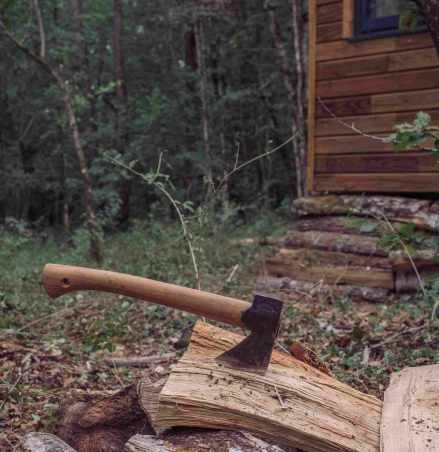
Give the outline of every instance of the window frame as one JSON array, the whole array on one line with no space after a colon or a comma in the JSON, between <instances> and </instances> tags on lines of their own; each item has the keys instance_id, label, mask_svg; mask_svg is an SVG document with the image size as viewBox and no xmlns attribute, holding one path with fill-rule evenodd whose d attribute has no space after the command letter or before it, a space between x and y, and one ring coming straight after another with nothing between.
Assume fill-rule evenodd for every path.
<instances>
[{"instance_id":1,"label":"window frame","mask_svg":"<svg viewBox=\"0 0 439 452\"><path fill-rule=\"evenodd\" d=\"M416 30L408 31L403 31L399 30L399 15L388 16L376 18L370 17L369 0L355 0L354 11L354 26L353 35L351 39L356 40L370 39L382 37L395 36L407 34L421 33L426 31L426 26L424 25L418 26Z\"/></svg>"}]
</instances>

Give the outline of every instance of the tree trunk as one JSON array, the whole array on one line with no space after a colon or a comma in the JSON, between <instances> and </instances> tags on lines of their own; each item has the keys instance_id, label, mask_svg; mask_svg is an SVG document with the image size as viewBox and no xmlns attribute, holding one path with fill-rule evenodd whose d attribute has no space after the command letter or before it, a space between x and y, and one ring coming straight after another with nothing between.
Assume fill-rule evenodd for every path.
<instances>
[{"instance_id":1,"label":"tree trunk","mask_svg":"<svg viewBox=\"0 0 439 452\"><path fill-rule=\"evenodd\" d=\"M87 227L90 234L90 253L97 263L101 264L103 260L103 247L101 230L98 223L95 211L93 190L91 178L89 173L84 150L81 141L80 134L75 113L73 107L72 99L69 87L65 80L52 68L46 60L41 58L18 41L6 28L3 22L0 19L0 27L5 35L13 44L41 67L56 83L61 92L65 111L68 119L73 141L74 147L77 157L84 186L84 202L86 213L87 223Z\"/></svg>"},{"instance_id":2,"label":"tree trunk","mask_svg":"<svg viewBox=\"0 0 439 452\"><path fill-rule=\"evenodd\" d=\"M241 341L243 337L199 321L194 328L189 349L171 373L160 394L158 410L153 427L160 429L177 426L235 429L242 428L273 442L314 452L377 452L379 448L379 432L382 404L377 398L362 393L342 383L287 354L274 351L269 368L265 376L228 368L216 362L215 358Z\"/></svg>"},{"instance_id":3,"label":"tree trunk","mask_svg":"<svg viewBox=\"0 0 439 452\"><path fill-rule=\"evenodd\" d=\"M296 152L298 152L301 166L301 185L302 191L306 196L306 184L307 150L307 142L305 106L306 95L305 88L306 80L304 44L306 41L304 34L304 26L302 6L302 0L291 0L292 36L294 51L295 79L295 96L294 110L296 129L299 134L296 141L297 143Z\"/></svg>"},{"instance_id":4,"label":"tree trunk","mask_svg":"<svg viewBox=\"0 0 439 452\"><path fill-rule=\"evenodd\" d=\"M300 128L304 126L303 121L299 123L300 119L297 105L301 96L297 91L298 87L294 84L292 74L289 65L289 59L285 48L281 31L273 9L269 10L270 26L281 69L282 77L287 93L290 104L293 110L291 126L292 134L295 138L293 141L293 151L296 174L296 194L299 198L304 195L304 166L301 157L304 153L301 151Z\"/></svg>"},{"instance_id":5,"label":"tree trunk","mask_svg":"<svg viewBox=\"0 0 439 452\"><path fill-rule=\"evenodd\" d=\"M431 35L437 52L439 57L439 0L417 0L416 2L419 6L424 17L428 28Z\"/></svg>"},{"instance_id":6,"label":"tree trunk","mask_svg":"<svg viewBox=\"0 0 439 452\"><path fill-rule=\"evenodd\" d=\"M112 38L114 61L114 71L116 83L116 94L119 101L119 107L116 112L116 118L117 140L116 146L123 155L126 151L126 147L128 142L128 138L126 132L126 120L125 116L127 112L128 98L128 93L126 80L125 59L123 47L123 23L124 19L123 12L123 4L122 0L113 0L113 34ZM119 216L118 220L122 224L128 223L130 215L131 183L131 178L123 178L120 184L119 192L120 202Z\"/></svg>"},{"instance_id":7,"label":"tree trunk","mask_svg":"<svg viewBox=\"0 0 439 452\"><path fill-rule=\"evenodd\" d=\"M206 175L208 186L208 192L210 193L213 187L213 163L210 138L209 100L208 91L208 81L206 61L206 51L204 25L204 17L198 16L195 22L195 27L196 47L198 63L199 80L201 103L201 113L202 127L203 141L206 158Z\"/></svg>"}]
</instances>

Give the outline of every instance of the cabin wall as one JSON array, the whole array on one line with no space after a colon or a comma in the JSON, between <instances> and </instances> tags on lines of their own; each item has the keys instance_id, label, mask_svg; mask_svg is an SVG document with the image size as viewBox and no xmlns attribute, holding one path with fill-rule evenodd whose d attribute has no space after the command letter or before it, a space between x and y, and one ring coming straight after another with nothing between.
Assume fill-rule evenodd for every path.
<instances>
[{"instance_id":1,"label":"cabin wall","mask_svg":"<svg viewBox=\"0 0 439 452\"><path fill-rule=\"evenodd\" d=\"M311 192L439 192L439 166L434 158L426 151L395 152L390 145L376 139L392 133L394 124L413 120L417 111L426 111L439 124L439 60L428 32L358 41L348 41L353 35L353 0L310 0L309 93L309 120L308 187Z\"/></svg>"}]
</instances>

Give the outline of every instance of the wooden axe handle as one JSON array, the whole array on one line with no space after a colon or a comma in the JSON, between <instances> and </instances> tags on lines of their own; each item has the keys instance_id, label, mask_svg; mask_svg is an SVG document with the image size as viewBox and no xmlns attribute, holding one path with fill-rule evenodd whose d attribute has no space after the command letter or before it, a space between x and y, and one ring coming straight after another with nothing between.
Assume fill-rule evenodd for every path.
<instances>
[{"instance_id":1,"label":"wooden axe handle","mask_svg":"<svg viewBox=\"0 0 439 452\"><path fill-rule=\"evenodd\" d=\"M166 283L160 282L145 278L114 272L81 267L52 264L46 264L43 270L42 283L50 297L54 298L70 292L81 290L94 290L115 293L167 306L206 317L210 319L239 326L244 326L240 315L252 305L245 301Z\"/></svg>"}]
</instances>

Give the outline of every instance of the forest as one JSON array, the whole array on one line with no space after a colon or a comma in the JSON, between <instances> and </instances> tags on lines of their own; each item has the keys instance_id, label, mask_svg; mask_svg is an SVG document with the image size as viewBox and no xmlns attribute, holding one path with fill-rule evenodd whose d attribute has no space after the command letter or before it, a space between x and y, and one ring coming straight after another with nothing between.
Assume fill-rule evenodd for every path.
<instances>
[{"instance_id":1,"label":"forest","mask_svg":"<svg viewBox=\"0 0 439 452\"><path fill-rule=\"evenodd\" d=\"M439 199L437 192L439 141L439 4L437 0L242 0L0 0L0 450L40 452L156 452L219 451L299 452L314 451L403 452L408 443L420 452L438 448L439 352Z\"/></svg>"}]
</instances>

